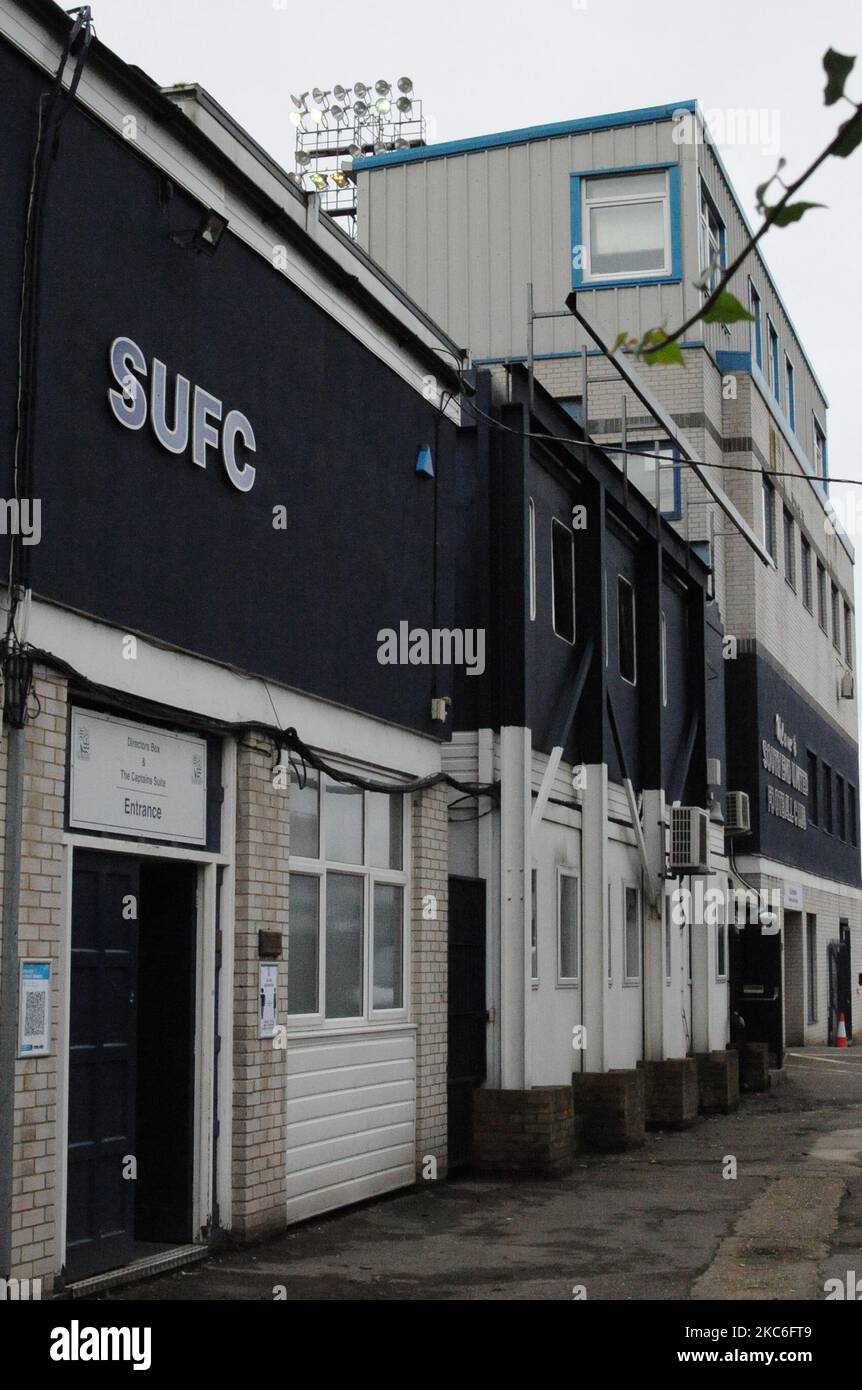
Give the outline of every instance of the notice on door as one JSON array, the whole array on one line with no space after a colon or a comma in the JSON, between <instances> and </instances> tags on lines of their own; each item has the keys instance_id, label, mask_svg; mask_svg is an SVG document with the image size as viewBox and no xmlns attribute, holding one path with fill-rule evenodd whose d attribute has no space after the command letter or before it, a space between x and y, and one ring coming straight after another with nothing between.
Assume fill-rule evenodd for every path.
<instances>
[{"instance_id":1,"label":"notice on door","mask_svg":"<svg viewBox=\"0 0 862 1390\"><path fill-rule=\"evenodd\" d=\"M90 710L72 709L69 827L203 846L206 842L206 740L123 720Z\"/></svg>"}]
</instances>

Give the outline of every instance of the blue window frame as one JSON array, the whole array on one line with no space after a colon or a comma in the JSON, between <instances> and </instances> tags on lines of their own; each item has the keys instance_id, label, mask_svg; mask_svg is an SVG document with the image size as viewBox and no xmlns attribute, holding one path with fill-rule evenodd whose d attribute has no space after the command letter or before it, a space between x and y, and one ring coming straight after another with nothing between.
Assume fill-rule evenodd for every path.
<instances>
[{"instance_id":1,"label":"blue window frame","mask_svg":"<svg viewBox=\"0 0 862 1390\"><path fill-rule=\"evenodd\" d=\"M822 476L824 488L827 486L828 472L828 459L826 435L816 416L812 414L814 439L814 454L815 474Z\"/></svg>"},{"instance_id":2,"label":"blue window frame","mask_svg":"<svg viewBox=\"0 0 862 1390\"><path fill-rule=\"evenodd\" d=\"M795 376L793 364L785 352L786 412L791 428L795 433L796 427L795 386Z\"/></svg>"},{"instance_id":3,"label":"blue window frame","mask_svg":"<svg viewBox=\"0 0 862 1390\"><path fill-rule=\"evenodd\" d=\"M767 316L768 350L768 375L769 385L776 400L780 405L781 397L780 364L780 354L778 333L769 315Z\"/></svg>"},{"instance_id":4,"label":"blue window frame","mask_svg":"<svg viewBox=\"0 0 862 1390\"><path fill-rule=\"evenodd\" d=\"M570 195L572 246L572 287L612 288L650 283L680 282L682 274L679 165L668 163L577 171L570 175ZM663 174L662 179L648 177Z\"/></svg>"},{"instance_id":5,"label":"blue window frame","mask_svg":"<svg viewBox=\"0 0 862 1390\"><path fill-rule=\"evenodd\" d=\"M762 372L763 364L762 319L761 299L754 286L753 282L749 279L749 307L754 319L751 325L754 356L758 367Z\"/></svg>"}]
</instances>

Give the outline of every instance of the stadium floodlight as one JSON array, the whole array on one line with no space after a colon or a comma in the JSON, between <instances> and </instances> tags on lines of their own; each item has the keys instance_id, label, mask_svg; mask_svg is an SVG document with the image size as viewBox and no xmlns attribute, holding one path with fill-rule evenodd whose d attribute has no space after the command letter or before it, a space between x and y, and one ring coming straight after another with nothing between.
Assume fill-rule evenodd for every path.
<instances>
[{"instance_id":1,"label":"stadium floodlight","mask_svg":"<svg viewBox=\"0 0 862 1390\"><path fill-rule=\"evenodd\" d=\"M328 185L327 175L320 173L313 173L309 176L311 181L311 182L316 189L321 191L326 189Z\"/></svg>"},{"instance_id":2,"label":"stadium floodlight","mask_svg":"<svg viewBox=\"0 0 862 1390\"><path fill-rule=\"evenodd\" d=\"M319 88L314 88L312 91L312 97L315 103L318 107L325 108L327 103L327 99L330 93Z\"/></svg>"},{"instance_id":3,"label":"stadium floodlight","mask_svg":"<svg viewBox=\"0 0 862 1390\"><path fill-rule=\"evenodd\" d=\"M308 113L311 120L318 125L322 123L324 115L323 111L320 108L312 107Z\"/></svg>"},{"instance_id":4,"label":"stadium floodlight","mask_svg":"<svg viewBox=\"0 0 862 1390\"><path fill-rule=\"evenodd\" d=\"M361 157L362 153L362 150L360 145L354 142L347 146L347 153L353 158Z\"/></svg>"},{"instance_id":5,"label":"stadium floodlight","mask_svg":"<svg viewBox=\"0 0 862 1390\"><path fill-rule=\"evenodd\" d=\"M405 95L410 95L413 91L413 85L412 81L409 77L403 76L398 79L397 85L398 91Z\"/></svg>"},{"instance_id":6,"label":"stadium floodlight","mask_svg":"<svg viewBox=\"0 0 862 1390\"><path fill-rule=\"evenodd\" d=\"M341 188L348 186L350 181L346 173L340 170L330 172L329 176L332 182L336 187Z\"/></svg>"},{"instance_id":7,"label":"stadium floodlight","mask_svg":"<svg viewBox=\"0 0 862 1390\"><path fill-rule=\"evenodd\" d=\"M330 113L338 125L346 121L346 110L339 104L335 103L330 108Z\"/></svg>"},{"instance_id":8,"label":"stadium floodlight","mask_svg":"<svg viewBox=\"0 0 862 1390\"><path fill-rule=\"evenodd\" d=\"M302 188L304 187L302 174L297 172L291 171L288 175L288 179L294 184Z\"/></svg>"},{"instance_id":9,"label":"stadium floodlight","mask_svg":"<svg viewBox=\"0 0 862 1390\"><path fill-rule=\"evenodd\" d=\"M369 106L364 100L358 100L354 102L353 110L356 116L361 119L369 114Z\"/></svg>"},{"instance_id":10,"label":"stadium floodlight","mask_svg":"<svg viewBox=\"0 0 862 1390\"><path fill-rule=\"evenodd\" d=\"M413 103L411 98L407 96L400 96L396 102L396 106L399 112L406 114L411 112Z\"/></svg>"},{"instance_id":11,"label":"stadium floodlight","mask_svg":"<svg viewBox=\"0 0 862 1390\"><path fill-rule=\"evenodd\" d=\"M289 116L290 121L296 128L303 128L303 115L296 111L292 111Z\"/></svg>"},{"instance_id":12,"label":"stadium floodlight","mask_svg":"<svg viewBox=\"0 0 862 1390\"><path fill-rule=\"evenodd\" d=\"M385 97L380 97L375 104L375 110L380 115L387 115L391 110L391 102Z\"/></svg>"},{"instance_id":13,"label":"stadium floodlight","mask_svg":"<svg viewBox=\"0 0 862 1390\"><path fill-rule=\"evenodd\" d=\"M348 90L338 83L332 88L332 94L338 103L346 104L348 99Z\"/></svg>"},{"instance_id":14,"label":"stadium floodlight","mask_svg":"<svg viewBox=\"0 0 862 1390\"><path fill-rule=\"evenodd\" d=\"M295 156L297 164L304 168L311 164L311 156L304 150L297 150Z\"/></svg>"},{"instance_id":15,"label":"stadium floodlight","mask_svg":"<svg viewBox=\"0 0 862 1390\"><path fill-rule=\"evenodd\" d=\"M379 97L387 97L391 91L391 84L385 80L380 79L375 84L375 91Z\"/></svg>"},{"instance_id":16,"label":"stadium floodlight","mask_svg":"<svg viewBox=\"0 0 862 1390\"><path fill-rule=\"evenodd\" d=\"M356 97L363 99L368 95L369 89L367 85L361 82L358 82L354 84L353 90Z\"/></svg>"},{"instance_id":17,"label":"stadium floodlight","mask_svg":"<svg viewBox=\"0 0 862 1390\"><path fill-rule=\"evenodd\" d=\"M306 109L306 100L309 94L307 91L298 97L295 95L291 94L291 99L292 101L299 111L304 112Z\"/></svg>"},{"instance_id":18,"label":"stadium floodlight","mask_svg":"<svg viewBox=\"0 0 862 1390\"><path fill-rule=\"evenodd\" d=\"M402 137L397 137L394 143L394 149L399 151L410 148L409 141Z\"/></svg>"}]
</instances>

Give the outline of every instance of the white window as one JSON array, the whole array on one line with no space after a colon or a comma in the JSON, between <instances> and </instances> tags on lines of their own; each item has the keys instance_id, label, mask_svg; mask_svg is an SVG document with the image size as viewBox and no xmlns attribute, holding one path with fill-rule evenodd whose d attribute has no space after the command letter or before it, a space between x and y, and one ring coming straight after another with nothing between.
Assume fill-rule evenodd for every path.
<instances>
[{"instance_id":1,"label":"white window","mask_svg":"<svg viewBox=\"0 0 862 1390\"><path fill-rule=\"evenodd\" d=\"M560 868L558 873L557 918L558 952L558 982L569 984L579 981L580 965L580 943L579 939L580 919L579 880L574 871Z\"/></svg>"},{"instance_id":2,"label":"white window","mask_svg":"<svg viewBox=\"0 0 862 1390\"><path fill-rule=\"evenodd\" d=\"M700 251L700 268L705 277L704 286L704 293L709 296L718 285L723 270L723 226L713 205L706 193L702 191L699 229Z\"/></svg>"},{"instance_id":3,"label":"white window","mask_svg":"<svg viewBox=\"0 0 862 1390\"><path fill-rule=\"evenodd\" d=\"M640 889L630 885L623 885L624 926L624 971L626 984L636 984L640 982L641 974L641 936Z\"/></svg>"},{"instance_id":4,"label":"white window","mask_svg":"<svg viewBox=\"0 0 862 1390\"><path fill-rule=\"evenodd\" d=\"M585 277L592 280L625 277L652 277L671 273L671 235L667 170L584 178L582 216L585 246Z\"/></svg>"},{"instance_id":5,"label":"white window","mask_svg":"<svg viewBox=\"0 0 862 1390\"><path fill-rule=\"evenodd\" d=\"M308 769L302 785L294 771L291 776L290 829L290 969L288 973L288 1013L306 1023L339 1020L373 1021L405 1011L405 914L408 895L405 856L407 806L404 795L367 791Z\"/></svg>"}]
</instances>

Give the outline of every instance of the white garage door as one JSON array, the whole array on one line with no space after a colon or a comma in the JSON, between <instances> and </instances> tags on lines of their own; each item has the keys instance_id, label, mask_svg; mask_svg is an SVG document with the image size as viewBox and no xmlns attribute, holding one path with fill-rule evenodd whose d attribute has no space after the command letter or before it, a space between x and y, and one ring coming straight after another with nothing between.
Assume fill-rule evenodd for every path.
<instances>
[{"instance_id":1,"label":"white garage door","mask_svg":"<svg viewBox=\"0 0 862 1390\"><path fill-rule=\"evenodd\" d=\"M415 1030L408 1028L369 1035L365 1032L288 1040L287 1170L287 1222L297 1221L413 1183L415 1179L415 1101L416 1097Z\"/></svg>"}]
</instances>

